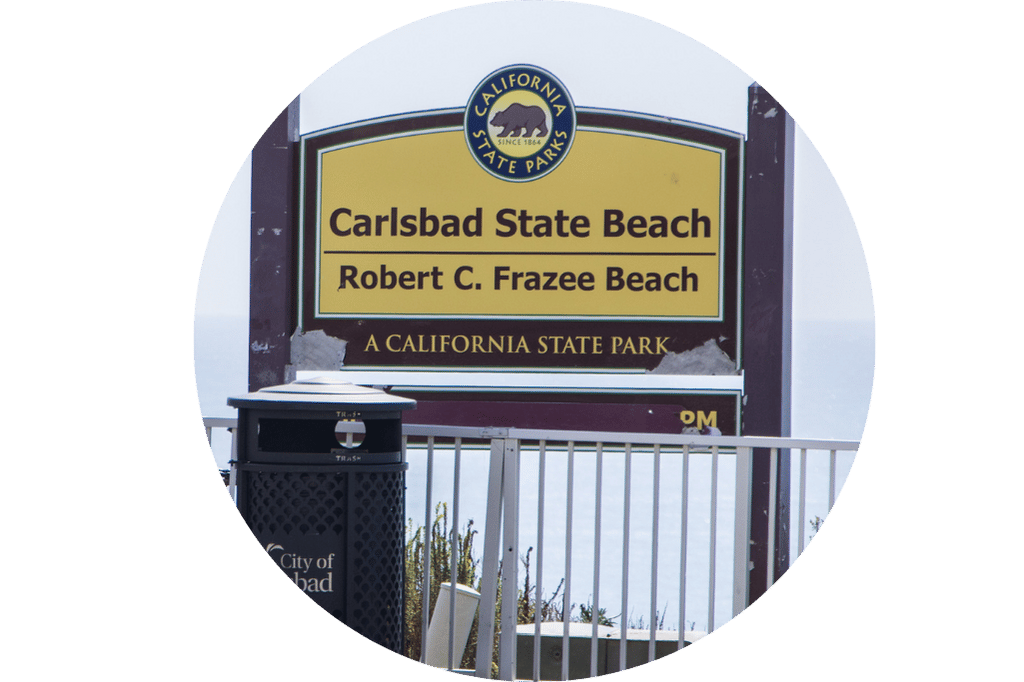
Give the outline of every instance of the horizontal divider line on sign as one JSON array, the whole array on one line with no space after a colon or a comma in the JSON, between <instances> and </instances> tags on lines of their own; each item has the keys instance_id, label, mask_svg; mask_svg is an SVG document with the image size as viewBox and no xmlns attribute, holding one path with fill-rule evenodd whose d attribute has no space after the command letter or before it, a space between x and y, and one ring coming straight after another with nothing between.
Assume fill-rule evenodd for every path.
<instances>
[{"instance_id":1,"label":"horizontal divider line on sign","mask_svg":"<svg viewBox=\"0 0 1024 682\"><path fill-rule=\"evenodd\" d=\"M349 250L324 250L323 255L375 255L379 256L408 255L441 255L464 256L612 256L631 256L690 257L713 257L719 254L710 252L574 252L570 251L562 252L538 252L529 251L525 252L487 251L371 251Z\"/></svg>"}]
</instances>

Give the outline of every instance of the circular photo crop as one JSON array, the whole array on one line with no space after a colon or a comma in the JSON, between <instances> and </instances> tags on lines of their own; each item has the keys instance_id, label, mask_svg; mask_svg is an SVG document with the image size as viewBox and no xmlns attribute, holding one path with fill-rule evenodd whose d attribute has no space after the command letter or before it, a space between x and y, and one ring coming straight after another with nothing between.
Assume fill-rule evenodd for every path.
<instances>
[{"instance_id":1,"label":"circular photo crop","mask_svg":"<svg viewBox=\"0 0 1024 682\"><path fill-rule=\"evenodd\" d=\"M196 373L204 419L224 484L266 557L294 583L296 599L311 599L353 631L395 653L434 667L503 679L573 680L616 672L697 647L773 585L819 533L856 457L871 394L874 352L873 305L866 264L852 219L828 168L779 100L733 64L682 34L627 14L575 3L506 3L468 8L419 21L370 43L320 76L271 122L229 190L204 262L196 309Z\"/></svg>"}]
</instances>

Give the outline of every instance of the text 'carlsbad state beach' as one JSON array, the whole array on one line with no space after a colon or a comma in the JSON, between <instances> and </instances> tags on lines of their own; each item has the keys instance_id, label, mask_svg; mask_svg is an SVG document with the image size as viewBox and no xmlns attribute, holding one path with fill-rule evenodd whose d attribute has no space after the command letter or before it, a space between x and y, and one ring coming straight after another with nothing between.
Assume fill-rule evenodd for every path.
<instances>
[{"instance_id":1,"label":"text 'carlsbad state beach'","mask_svg":"<svg viewBox=\"0 0 1024 682\"><path fill-rule=\"evenodd\" d=\"M383 263L369 270L346 264L340 266L339 289L368 289L443 290L448 282L461 290L479 289L488 284L493 290L552 291L592 291L600 287L607 291L698 291L698 277L685 266L659 272L632 272L613 265L605 267L600 277L592 272L568 270L541 272L498 265L482 280L471 265L458 266L450 275L435 265L417 270L396 270ZM486 229L482 207L463 217L451 214L435 215L426 208L402 215L396 206L388 213L371 216L341 207L332 212L329 223L332 233L339 237L482 237ZM703 252L691 240L711 240L711 220L694 207L686 214L671 216L626 215L618 209L605 209L597 229L604 238L629 240L687 240L688 252L676 255L715 255L715 251ZM593 221L586 215L569 215L560 209L553 215L532 215L525 209L502 208L494 216L493 235L503 238L589 239L594 233ZM600 255L616 255L613 250Z\"/></svg>"}]
</instances>

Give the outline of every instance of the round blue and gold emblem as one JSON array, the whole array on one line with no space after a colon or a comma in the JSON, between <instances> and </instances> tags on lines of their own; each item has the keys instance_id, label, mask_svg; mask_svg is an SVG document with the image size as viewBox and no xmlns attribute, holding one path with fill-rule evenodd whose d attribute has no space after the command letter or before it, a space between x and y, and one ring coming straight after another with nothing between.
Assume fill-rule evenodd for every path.
<instances>
[{"instance_id":1,"label":"round blue and gold emblem","mask_svg":"<svg viewBox=\"0 0 1024 682\"><path fill-rule=\"evenodd\" d=\"M511 65L491 73L475 89L466 108L465 119L465 135L470 151L482 168L495 177L512 182L525 182L538 179L553 171L563 160L571 147L576 127L576 115L572 100L565 86L549 72L531 65Z\"/></svg>"}]
</instances>

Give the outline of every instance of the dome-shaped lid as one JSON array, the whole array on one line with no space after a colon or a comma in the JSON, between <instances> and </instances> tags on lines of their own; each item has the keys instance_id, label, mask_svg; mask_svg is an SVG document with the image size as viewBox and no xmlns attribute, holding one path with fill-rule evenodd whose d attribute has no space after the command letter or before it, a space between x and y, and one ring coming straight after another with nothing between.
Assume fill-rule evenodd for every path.
<instances>
[{"instance_id":1,"label":"dome-shaped lid","mask_svg":"<svg viewBox=\"0 0 1024 682\"><path fill-rule=\"evenodd\" d=\"M228 405L235 407L269 407L273 404L282 409L319 409L370 412L379 412L411 409L415 408L416 400L392 395L378 389L357 385L331 377L312 377L281 385L266 387L244 395L228 398Z\"/></svg>"}]
</instances>

